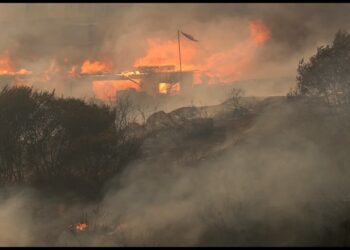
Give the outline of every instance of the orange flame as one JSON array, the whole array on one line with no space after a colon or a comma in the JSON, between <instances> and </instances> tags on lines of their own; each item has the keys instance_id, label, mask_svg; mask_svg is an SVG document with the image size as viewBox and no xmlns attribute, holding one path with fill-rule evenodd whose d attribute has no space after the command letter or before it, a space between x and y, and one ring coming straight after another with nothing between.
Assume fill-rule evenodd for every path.
<instances>
[{"instance_id":1,"label":"orange flame","mask_svg":"<svg viewBox=\"0 0 350 250\"><path fill-rule=\"evenodd\" d=\"M174 84L164 83L159 83L158 88L159 93L164 94L175 94L179 92L180 90L180 84L178 83Z\"/></svg>"},{"instance_id":2,"label":"orange flame","mask_svg":"<svg viewBox=\"0 0 350 250\"><path fill-rule=\"evenodd\" d=\"M271 33L268 27L261 21L249 21L247 27L250 33L247 37L227 50L219 51L212 53L207 57L200 47L210 42L203 39L203 45L185 40L181 41L182 70L198 70L195 74L195 83L203 83L203 75L209 78L208 83L226 83L238 80L247 73L250 66L259 47L266 43L270 37ZM171 40L164 40L152 38L147 40L147 49L145 54L141 57L136 59L133 64L134 67L145 66L156 66L179 65L178 50L178 43L177 39ZM93 81L92 88L96 97L105 100L115 99L117 91L125 90L132 88L139 91L140 86L128 80L110 80L106 81ZM67 73L70 77L78 77L79 73L86 74L90 74L107 73L112 72L113 66L111 60L99 61L91 61L87 59L83 61L80 69L76 66L72 66ZM0 57L0 75L21 75L30 74L31 71L24 69L17 70L10 59L11 59L7 50ZM168 94L178 93L180 90L180 84L159 83L158 88L159 93ZM44 73L44 80L50 80L52 74L56 74L62 71L54 59L48 68ZM124 74L131 77L141 73L137 71L124 72ZM63 62L68 63L66 57Z\"/></svg>"},{"instance_id":3,"label":"orange flame","mask_svg":"<svg viewBox=\"0 0 350 250\"><path fill-rule=\"evenodd\" d=\"M174 65L178 65L179 61L178 54L178 44L177 40L172 41L172 40L163 41L159 39L148 39L147 42L148 45L146 55L140 58L136 59L134 63L134 67L145 66L157 66ZM191 62L197 51L195 44L191 43L181 43L182 70L190 70L194 69L194 65Z\"/></svg>"},{"instance_id":4,"label":"orange flame","mask_svg":"<svg viewBox=\"0 0 350 250\"><path fill-rule=\"evenodd\" d=\"M125 90L132 88L132 89L139 90L140 86L128 80L107 80L105 81L93 81L93 86L92 84L93 91L96 97L103 100L115 100L118 91Z\"/></svg>"},{"instance_id":5,"label":"orange flame","mask_svg":"<svg viewBox=\"0 0 350 250\"><path fill-rule=\"evenodd\" d=\"M77 224L75 228L77 229L75 230L83 231L87 229L88 228L88 224L84 223L79 223L81 224Z\"/></svg>"},{"instance_id":6,"label":"orange flame","mask_svg":"<svg viewBox=\"0 0 350 250\"><path fill-rule=\"evenodd\" d=\"M253 20L248 23L248 28L250 33L249 37L234 45L230 49L214 53L206 57L200 55L197 43L189 42L181 42L182 68L184 70L198 70L195 75L195 83L202 83L201 74L203 74L209 77L209 83L226 83L238 80L246 73L248 68L253 60L258 47L263 45L270 38L270 29L261 21L257 21ZM142 57L135 60L134 66L159 65L178 65L178 44L177 40L169 41L162 41L159 39L148 39L148 47L145 56ZM196 58L200 63L195 63ZM161 91L165 91L163 86Z\"/></svg>"},{"instance_id":7,"label":"orange flame","mask_svg":"<svg viewBox=\"0 0 350 250\"><path fill-rule=\"evenodd\" d=\"M209 83L219 82L224 83L235 81L240 79L242 75L246 72L254 58L257 48L265 43L269 39L270 35L270 30L260 21L250 21L248 25L250 33L250 37L237 44L230 49L222 52L216 53L207 58L203 64L197 66L200 72L204 73L212 79Z\"/></svg>"},{"instance_id":8,"label":"orange flame","mask_svg":"<svg viewBox=\"0 0 350 250\"><path fill-rule=\"evenodd\" d=\"M82 65L81 68L81 73L86 74L100 73L104 73L111 72L112 70L112 63L110 62L98 61L90 62L90 60L85 60Z\"/></svg>"},{"instance_id":9,"label":"orange flame","mask_svg":"<svg viewBox=\"0 0 350 250\"><path fill-rule=\"evenodd\" d=\"M17 70L15 66L14 66L12 62L8 51L5 51L0 57L0 75L23 75L30 74L31 72L30 70L24 69Z\"/></svg>"},{"instance_id":10,"label":"orange flame","mask_svg":"<svg viewBox=\"0 0 350 250\"><path fill-rule=\"evenodd\" d=\"M68 72L68 76L73 78L77 78L78 77L77 66L75 65L74 64Z\"/></svg>"},{"instance_id":11,"label":"orange flame","mask_svg":"<svg viewBox=\"0 0 350 250\"><path fill-rule=\"evenodd\" d=\"M256 45L262 44L268 40L270 36L270 31L264 23L260 21L250 21L249 24L249 28L252 42L253 41Z\"/></svg>"}]
</instances>

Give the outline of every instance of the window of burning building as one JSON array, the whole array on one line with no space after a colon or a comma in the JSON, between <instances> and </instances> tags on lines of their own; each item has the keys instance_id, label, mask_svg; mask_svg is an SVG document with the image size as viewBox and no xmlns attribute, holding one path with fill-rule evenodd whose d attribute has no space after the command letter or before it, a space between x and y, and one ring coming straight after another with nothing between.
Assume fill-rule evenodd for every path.
<instances>
[{"instance_id":1,"label":"window of burning building","mask_svg":"<svg viewBox=\"0 0 350 250\"><path fill-rule=\"evenodd\" d=\"M180 90L180 83L170 84L172 83L161 82L163 83L159 83L158 88L159 93L162 94L175 94L179 92Z\"/></svg>"}]
</instances>

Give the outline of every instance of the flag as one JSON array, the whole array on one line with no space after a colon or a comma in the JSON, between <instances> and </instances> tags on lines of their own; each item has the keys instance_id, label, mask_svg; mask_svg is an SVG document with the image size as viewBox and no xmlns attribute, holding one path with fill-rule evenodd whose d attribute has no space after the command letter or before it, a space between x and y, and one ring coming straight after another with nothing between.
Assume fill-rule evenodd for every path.
<instances>
[{"instance_id":1,"label":"flag","mask_svg":"<svg viewBox=\"0 0 350 250\"><path fill-rule=\"evenodd\" d=\"M198 42L198 40L197 40L192 36L188 34L181 31L182 35L183 35L190 40L195 41L193 42Z\"/></svg>"}]
</instances>

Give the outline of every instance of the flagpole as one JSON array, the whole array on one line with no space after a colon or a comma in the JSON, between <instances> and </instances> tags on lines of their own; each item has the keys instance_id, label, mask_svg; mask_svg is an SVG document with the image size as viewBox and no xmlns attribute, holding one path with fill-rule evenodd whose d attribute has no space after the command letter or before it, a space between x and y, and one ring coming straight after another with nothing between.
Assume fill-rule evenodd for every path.
<instances>
[{"instance_id":1,"label":"flagpole","mask_svg":"<svg viewBox=\"0 0 350 250\"><path fill-rule=\"evenodd\" d=\"M179 52L179 56L180 68L180 72L182 72L181 56L181 52L180 39L180 32L178 29L178 38Z\"/></svg>"}]
</instances>

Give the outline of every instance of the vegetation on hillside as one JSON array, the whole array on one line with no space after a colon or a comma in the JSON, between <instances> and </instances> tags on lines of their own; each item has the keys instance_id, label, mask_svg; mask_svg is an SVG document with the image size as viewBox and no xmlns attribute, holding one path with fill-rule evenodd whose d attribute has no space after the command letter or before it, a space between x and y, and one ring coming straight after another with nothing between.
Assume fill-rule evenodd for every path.
<instances>
[{"instance_id":1,"label":"vegetation on hillside","mask_svg":"<svg viewBox=\"0 0 350 250\"><path fill-rule=\"evenodd\" d=\"M53 93L36 91L28 87L15 87L11 88L5 87L0 94L0 181L1 185L17 183L31 183L35 182L56 183L60 182L96 186L100 185L123 168L129 162L139 154L140 138L131 137L126 132L129 122L130 106L123 102L113 107L88 103L84 100L69 98L58 98Z\"/></svg>"}]
</instances>

